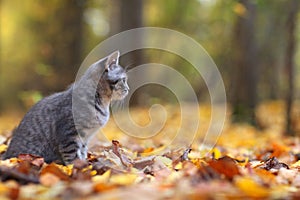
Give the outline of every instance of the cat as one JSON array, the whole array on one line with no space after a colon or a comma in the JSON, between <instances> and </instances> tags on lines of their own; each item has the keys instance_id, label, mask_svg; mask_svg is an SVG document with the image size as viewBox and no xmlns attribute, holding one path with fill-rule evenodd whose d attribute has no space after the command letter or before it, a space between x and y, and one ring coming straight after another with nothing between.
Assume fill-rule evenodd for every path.
<instances>
[{"instance_id":1,"label":"cat","mask_svg":"<svg viewBox=\"0 0 300 200\"><path fill-rule=\"evenodd\" d=\"M119 65L119 59L120 53L117 51L91 65L80 79L63 92L56 93L43 99L33 106L24 117L18 126L13 132L13 136L6 152L3 157L5 159L16 157L20 154L30 154L43 157L46 163L55 162L66 165L71 163L77 159L83 160L87 158L87 146L89 141L96 132L107 123L110 114L109 109L110 103L115 100L122 100L127 96L129 89L126 71L123 67Z\"/></svg>"}]
</instances>

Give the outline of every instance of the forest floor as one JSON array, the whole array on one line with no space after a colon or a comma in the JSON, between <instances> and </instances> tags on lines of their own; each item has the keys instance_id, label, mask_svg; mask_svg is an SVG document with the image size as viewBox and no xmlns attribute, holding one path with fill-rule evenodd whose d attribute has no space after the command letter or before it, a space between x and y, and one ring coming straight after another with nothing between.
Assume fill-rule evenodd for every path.
<instances>
[{"instance_id":1,"label":"forest floor","mask_svg":"<svg viewBox=\"0 0 300 200\"><path fill-rule=\"evenodd\" d=\"M263 129L258 129L246 124L232 124L228 115L224 128L214 148L205 148L201 143L204 133L207 129L210 118L210 110L206 105L200 106L201 124L193 143L180 146L173 147L167 143L169 135L173 135L180 124L180 113L171 106L167 109L171 114L160 134L149 139L140 139L128 136L118 129L112 119L98 136L101 142L95 142L86 161L75 161L73 165L64 166L53 163L47 165L42 158L31 155L21 155L17 158L0 161L0 199L131 199L284 199L300 199L300 141L298 137L288 137L283 135L284 125L284 107L282 102L270 102L261 105L256 109L257 121ZM7 117L0 117L0 129L3 133L0 139L0 154L6 151L9 132L18 122L20 118ZM148 109L136 108L131 111L132 118L139 124L144 125L149 123ZM294 129L297 130L297 116L300 116L298 110L294 108ZM190 137L188 133L179 137L185 138Z\"/></svg>"}]
</instances>

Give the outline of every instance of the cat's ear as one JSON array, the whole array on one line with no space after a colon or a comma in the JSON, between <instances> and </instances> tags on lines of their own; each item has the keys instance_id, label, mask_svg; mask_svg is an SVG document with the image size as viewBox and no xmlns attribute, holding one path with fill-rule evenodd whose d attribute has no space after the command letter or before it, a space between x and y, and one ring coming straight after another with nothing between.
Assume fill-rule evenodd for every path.
<instances>
[{"instance_id":1,"label":"cat's ear","mask_svg":"<svg viewBox=\"0 0 300 200\"><path fill-rule=\"evenodd\" d=\"M118 51L116 51L112 53L107 57L107 60L105 64L105 70L110 71L108 70L112 70L112 67L116 67L114 66L118 65L119 61L120 52Z\"/></svg>"}]
</instances>

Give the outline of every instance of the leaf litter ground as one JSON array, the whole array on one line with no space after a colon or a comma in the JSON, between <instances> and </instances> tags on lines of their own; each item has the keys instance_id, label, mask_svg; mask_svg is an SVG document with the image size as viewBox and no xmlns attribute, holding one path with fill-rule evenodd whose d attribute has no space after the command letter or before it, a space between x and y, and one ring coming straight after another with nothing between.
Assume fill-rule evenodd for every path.
<instances>
[{"instance_id":1,"label":"leaf litter ground","mask_svg":"<svg viewBox=\"0 0 300 200\"><path fill-rule=\"evenodd\" d=\"M298 137L287 137L282 135L284 124L284 108L282 102L272 102L257 107L257 121L263 129L259 130L244 124L231 124L228 118L223 131L216 145L211 149L200 148L201 141L209 123L210 111L207 106L200 106L201 114L201 124L195 142L191 145L174 148L166 145L168 139L165 134L172 135L179 125L180 113L170 105L169 110L172 114L161 133L148 140L142 140L124 135L111 120L99 135L101 141L104 134L109 142L94 143L86 161L77 160L71 165L65 166L53 163L48 164L40 157L25 154L15 158L0 161L0 199L130 199L242 199L246 198L255 199L298 199L300 195L300 141ZM147 109L137 108L132 111L131 114L138 124L144 125L149 122ZM1 139L0 152L4 153L7 147L8 138L2 135ZM5 125L10 128L11 124L2 119L1 130L5 130ZM297 124L297 109L294 113L294 123ZM188 134L180 137L188 137Z\"/></svg>"}]
</instances>

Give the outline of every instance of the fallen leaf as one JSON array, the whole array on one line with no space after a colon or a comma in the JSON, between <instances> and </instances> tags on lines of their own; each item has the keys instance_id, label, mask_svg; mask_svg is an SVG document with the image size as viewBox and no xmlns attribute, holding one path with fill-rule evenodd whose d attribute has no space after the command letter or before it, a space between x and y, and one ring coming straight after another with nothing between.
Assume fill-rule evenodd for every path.
<instances>
[{"instance_id":1,"label":"fallen leaf","mask_svg":"<svg viewBox=\"0 0 300 200\"><path fill-rule=\"evenodd\" d=\"M254 173L260 177L260 178L265 184L269 184L274 182L276 177L274 174L269 171L263 169L257 168L255 170L254 168Z\"/></svg>"},{"instance_id":2,"label":"fallen leaf","mask_svg":"<svg viewBox=\"0 0 300 200\"><path fill-rule=\"evenodd\" d=\"M33 165L38 167L38 168L42 167L42 166L44 163L44 158L42 158L42 157L29 154L20 154L18 157L19 160L22 161L26 161Z\"/></svg>"},{"instance_id":3,"label":"fallen leaf","mask_svg":"<svg viewBox=\"0 0 300 200\"><path fill-rule=\"evenodd\" d=\"M126 154L125 156L124 150L123 152L121 148L120 148L121 146L119 142L115 140L112 141L113 146L112 149L113 149L113 153L115 153L119 158L122 164L126 167L131 167L132 165L132 161Z\"/></svg>"},{"instance_id":4,"label":"fallen leaf","mask_svg":"<svg viewBox=\"0 0 300 200\"><path fill-rule=\"evenodd\" d=\"M5 144L1 144L0 147L0 154L4 153L7 149L9 147Z\"/></svg>"},{"instance_id":5,"label":"fallen leaf","mask_svg":"<svg viewBox=\"0 0 300 200\"><path fill-rule=\"evenodd\" d=\"M148 154L154 151L154 148L153 147L149 147L145 149L140 153Z\"/></svg>"},{"instance_id":6,"label":"fallen leaf","mask_svg":"<svg viewBox=\"0 0 300 200\"><path fill-rule=\"evenodd\" d=\"M137 175L136 174L132 174L128 173L129 174L118 174L110 177L109 182L113 184L120 185L129 185L134 183L137 178Z\"/></svg>"},{"instance_id":7,"label":"fallen leaf","mask_svg":"<svg viewBox=\"0 0 300 200\"><path fill-rule=\"evenodd\" d=\"M248 177L240 177L235 180L235 185L242 191L250 197L257 198L265 198L269 196L269 190L266 188L256 183L252 178Z\"/></svg>"},{"instance_id":8,"label":"fallen leaf","mask_svg":"<svg viewBox=\"0 0 300 200\"><path fill-rule=\"evenodd\" d=\"M219 149L215 147L214 149L213 147L211 154L212 152L212 156L214 159L218 159L221 158L222 154L220 150Z\"/></svg>"},{"instance_id":9,"label":"fallen leaf","mask_svg":"<svg viewBox=\"0 0 300 200\"><path fill-rule=\"evenodd\" d=\"M102 192L111 190L116 188L118 187L112 184L108 184L98 183L94 185L94 191L98 192Z\"/></svg>"},{"instance_id":10,"label":"fallen leaf","mask_svg":"<svg viewBox=\"0 0 300 200\"><path fill-rule=\"evenodd\" d=\"M166 166L172 166L172 160L164 156L157 156L154 158L156 162L156 160L158 160Z\"/></svg>"},{"instance_id":11,"label":"fallen leaf","mask_svg":"<svg viewBox=\"0 0 300 200\"><path fill-rule=\"evenodd\" d=\"M58 168L56 164L52 163L50 164L44 168L42 169L41 174L42 175L48 173L52 174L59 178L61 180L66 181L70 181L70 177L60 169Z\"/></svg>"},{"instance_id":12,"label":"fallen leaf","mask_svg":"<svg viewBox=\"0 0 300 200\"><path fill-rule=\"evenodd\" d=\"M154 162L155 156L152 156L148 157L139 159L135 159L133 162L133 167L137 168L138 169L143 169L148 166L152 165Z\"/></svg>"},{"instance_id":13,"label":"fallen leaf","mask_svg":"<svg viewBox=\"0 0 300 200\"><path fill-rule=\"evenodd\" d=\"M233 179L233 177L240 174L238 167L235 161L235 160L230 157L226 156L223 157L216 160L214 160L214 159L207 162L210 167L217 172L221 174L225 175L225 177L231 180Z\"/></svg>"},{"instance_id":14,"label":"fallen leaf","mask_svg":"<svg viewBox=\"0 0 300 200\"><path fill-rule=\"evenodd\" d=\"M287 152L291 149L290 148L284 145L277 143L273 143L272 146L273 151L270 157L278 157L282 155L282 154Z\"/></svg>"},{"instance_id":15,"label":"fallen leaf","mask_svg":"<svg viewBox=\"0 0 300 200\"><path fill-rule=\"evenodd\" d=\"M31 164L32 164L40 168L41 167L43 166L44 162L44 158L38 158L34 159L32 162L31 160Z\"/></svg>"},{"instance_id":16,"label":"fallen leaf","mask_svg":"<svg viewBox=\"0 0 300 200\"><path fill-rule=\"evenodd\" d=\"M92 176L92 181L96 183L107 183L111 175L111 170L107 170L106 172L101 175L97 175L93 177Z\"/></svg>"},{"instance_id":17,"label":"fallen leaf","mask_svg":"<svg viewBox=\"0 0 300 200\"><path fill-rule=\"evenodd\" d=\"M9 189L7 196L11 199L13 200L17 200L19 197L20 192L20 188L17 182L15 181L11 180L7 182L6 181L6 185Z\"/></svg>"},{"instance_id":18,"label":"fallen leaf","mask_svg":"<svg viewBox=\"0 0 300 200\"><path fill-rule=\"evenodd\" d=\"M50 187L56 184L60 181L60 178L55 175L52 173L47 172L43 174L39 177L41 178L39 179L41 184L47 187Z\"/></svg>"}]
</instances>

